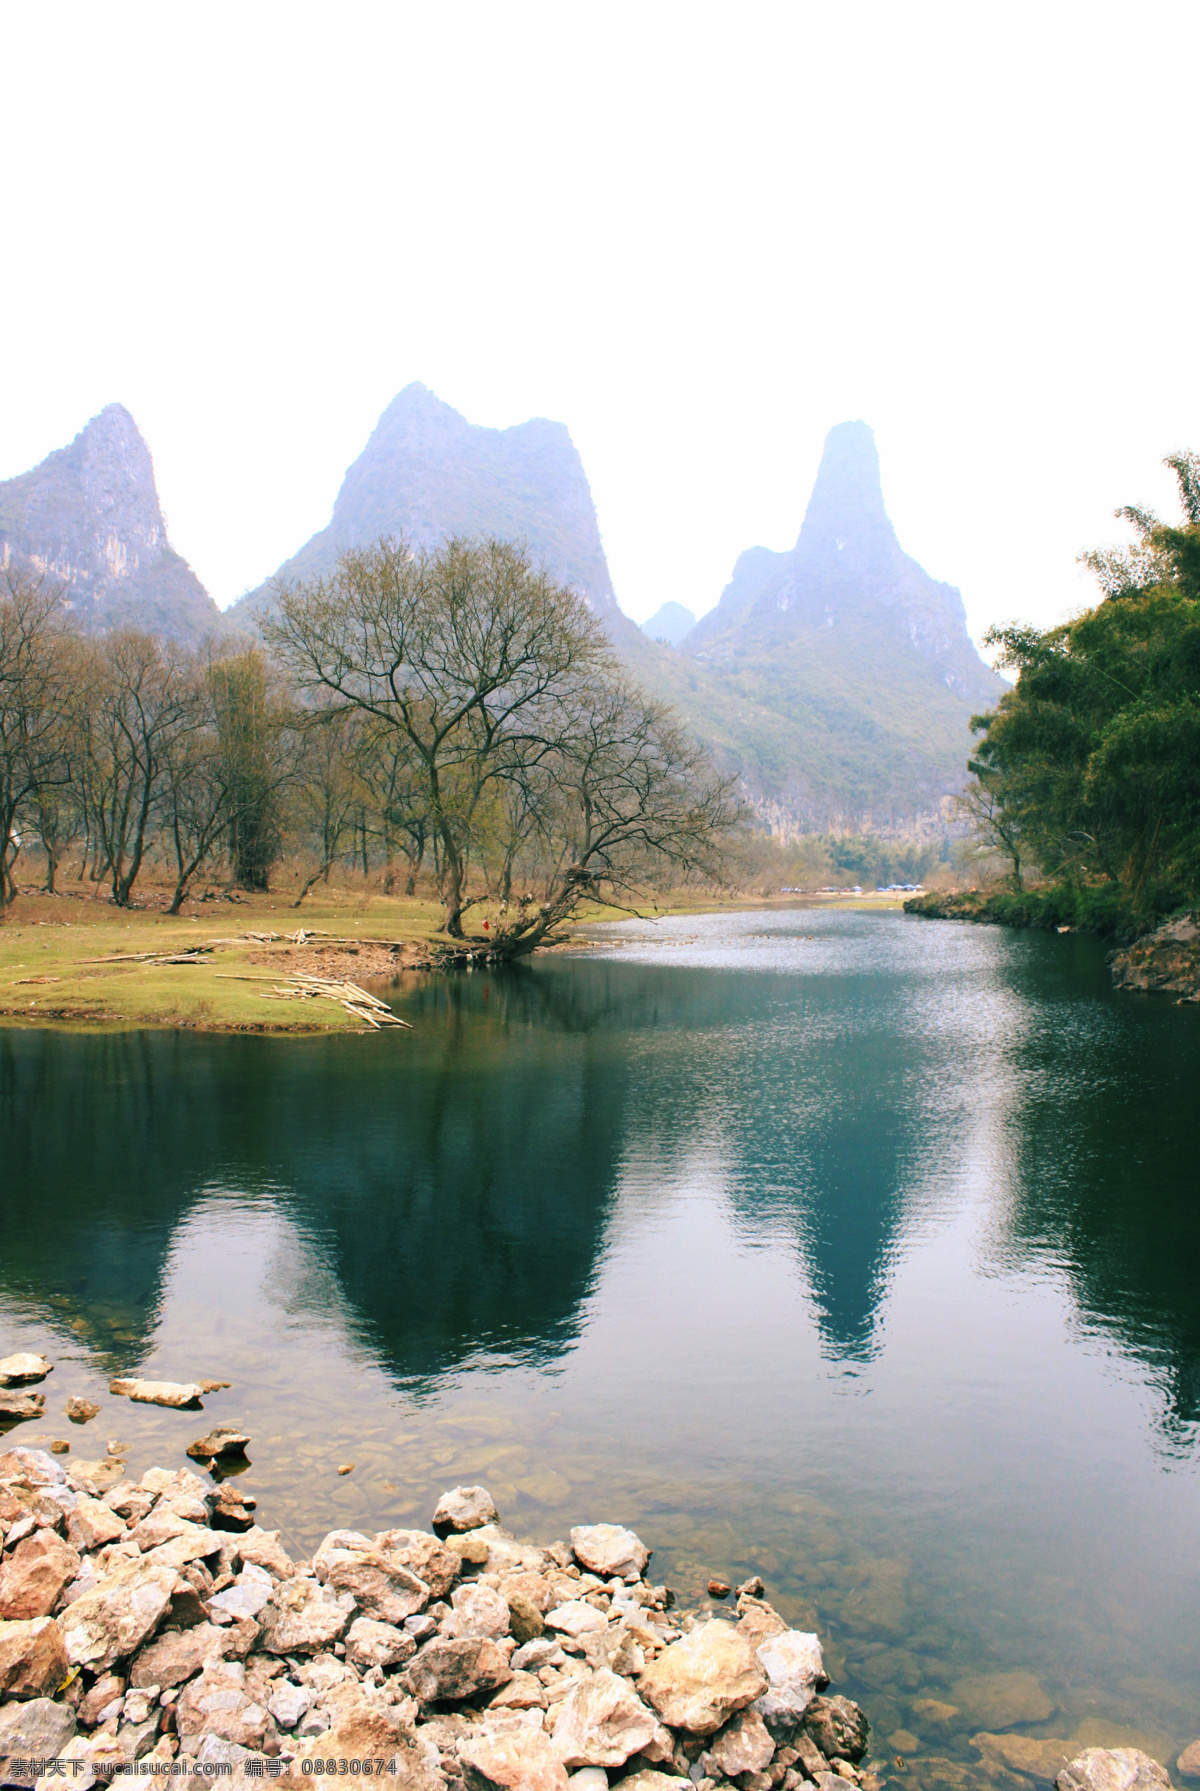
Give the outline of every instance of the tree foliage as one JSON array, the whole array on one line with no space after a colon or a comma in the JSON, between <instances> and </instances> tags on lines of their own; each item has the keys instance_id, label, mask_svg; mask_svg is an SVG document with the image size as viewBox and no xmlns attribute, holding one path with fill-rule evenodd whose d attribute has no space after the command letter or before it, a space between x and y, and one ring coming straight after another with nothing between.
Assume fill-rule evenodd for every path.
<instances>
[{"instance_id":1,"label":"tree foliage","mask_svg":"<svg viewBox=\"0 0 1200 1791\"><path fill-rule=\"evenodd\" d=\"M973 799L1012 861L1018 888L1022 861L1037 863L1046 877L1069 884L1106 886L1131 921L1146 921L1200 895L1200 456L1182 453L1168 458L1179 485L1184 520L1172 525L1135 506L1118 512L1135 530L1132 547L1083 555L1105 593L1100 603L1072 620L1045 631L1017 625L991 630L988 641L1001 649L1001 663L1017 671L1017 686L973 725L982 738L970 767L975 776Z\"/></svg>"}]
</instances>

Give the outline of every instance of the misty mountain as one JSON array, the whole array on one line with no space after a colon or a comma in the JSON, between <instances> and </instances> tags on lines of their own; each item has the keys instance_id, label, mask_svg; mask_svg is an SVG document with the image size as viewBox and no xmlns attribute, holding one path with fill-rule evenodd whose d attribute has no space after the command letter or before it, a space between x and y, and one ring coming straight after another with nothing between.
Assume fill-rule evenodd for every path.
<instances>
[{"instance_id":1,"label":"misty mountain","mask_svg":"<svg viewBox=\"0 0 1200 1791\"><path fill-rule=\"evenodd\" d=\"M65 585L64 603L75 624L89 632L129 625L195 642L222 627L221 613L187 563L171 548L157 493L151 455L128 410L112 403L89 422L69 446L55 451L29 472L0 483L0 565Z\"/></svg>"},{"instance_id":2,"label":"misty mountain","mask_svg":"<svg viewBox=\"0 0 1200 1791\"><path fill-rule=\"evenodd\" d=\"M576 588L617 636L635 627L617 607L589 486L578 452L564 424L539 418L502 430L472 424L420 383L411 383L392 400L341 484L329 523L278 569L275 577L233 606L232 617L269 599L270 584L312 578L330 572L344 548L365 546L385 536L403 534L414 544L432 549L451 536L491 536L527 542L533 561Z\"/></svg>"},{"instance_id":3,"label":"misty mountain","mask_svg":"<svg viewBox=\"0 0 1200 1791\"><path fill-rule=\"evenodd\" d=\"M652 640L665 642L669 646L678 647L697 622L693 611L681 604L672 600L661 605L654 615L641 625L644 633Z\"/></svg>"},{"instance_id":4,"label":"misty mountain","mask_svg":"<svg viewBox=\"0 0 1200 1791\"><path fill-rule=\"evenodd\" d=\"M893 826L936 808L941 797L963 784L970 745L969 717L994 702L1005 687L973 647L959 590L933 579L901 548L885 508L875 439L865 422L846 422L831 430L796 545L786 553L755 546L742 554L718 603L684 638L680 650L643 674L704 732L721 762L738 773L762 815L780 827Z\"/></svg>"}]
</instances>

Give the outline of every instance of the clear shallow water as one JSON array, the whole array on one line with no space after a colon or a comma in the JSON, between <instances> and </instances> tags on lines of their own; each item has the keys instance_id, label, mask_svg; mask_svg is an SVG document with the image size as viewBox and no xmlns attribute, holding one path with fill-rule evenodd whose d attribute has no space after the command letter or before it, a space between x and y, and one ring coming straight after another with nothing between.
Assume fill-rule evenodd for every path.
<instances>
[{"instance_id":1,"label":"clear shallow water","mask_svg":"<svg viewBox=\"0 0 1200 1791\"><path fill-rule=\"evenodd\" d=\"M59 1364L46 1389L53 1422L19 1427L22 1440L61 1434L86 1458L115 1436L130 1444L132 1470L176 1460L209 1419L246 1421L262 1517L305 1552L332 1526L425 1523L444 1485L483 1479L511 1527L544 1540L602 1516L632 1523L655 1549L655 1570L690 1596L710 1577L762 1573L781 1609L820 1629L838 1685L862 1697L882 1739L899 1730L916 1784L954 1778L929 1758L978 1763L970 1735L1014 1721L1029 1735L1142 1741L1167 1760L1200 1732L1200 1014L1150 998L1113 995L1097 942L863 914L796 909L604 928L604 944L509 974L414 982L394 994L414 1033L311 1041L0 1032L0 1350L43 1347ZM108 1376L131 1370L232 1380L200 1416L133 1407L106 1394ZM1035 1721L1029 1690L999 1711L967 1680L1020 1670L1036 1675L1054 1714ZM82 1431L60 1419L69 1392L100 1397L104 1415Z\"/></svg>"}]
</instances>

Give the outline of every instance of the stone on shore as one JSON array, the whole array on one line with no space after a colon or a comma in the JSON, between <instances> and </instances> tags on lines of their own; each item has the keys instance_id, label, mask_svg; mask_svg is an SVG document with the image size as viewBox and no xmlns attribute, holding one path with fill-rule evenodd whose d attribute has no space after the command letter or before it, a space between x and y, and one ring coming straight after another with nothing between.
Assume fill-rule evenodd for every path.
<instances>
[{"instance_id":1,"label":"stone on shore","mask_svg":"<svg viewBox=\"0 0 1200 1791\"><path fill-rule=\"evenodd\" d=\"M416 1643L411 1635L393 1625L366 1617L358 1617L351 1625L346 1638L346 1659L362 1668L379 1667L384 1669L405 1663L416 1654Z\"/></svg>"},{"instance_id":2,"label":"stone on shore","mask_svg":"<svg viewBox=\"0 0 1200 1791\"><path fill-rule=\"evenodd\" d=\"M458 1486L443 1494L433 1514L433 1524L459 1533L474 1530L497 1520L498 1512L490 1494L483 1486Z\"/></svg>"},{"instance_id":3,"label":"stone on shore","mask_svg":"<svg viewBox=\"0 0 1200 1791\"><path fill-rule=\"evenodd\" d=\"M642 1575L650 1558L650 1552L632 1530L607 1523L572 1528L570 1532L571 1547L578 1562L587 1570L605 1578L619 1576L625 1579L637 1579Z\"/></svg>"},{"instance_id":4,"label":"stone on shore","mask_svg":"<svg viewBox=\"0 0 1200 1791\"><path fill-rule=\"evenodd\" d=\"M653 1743L660 1728L658 1720L626 1680L604 1668L574 1686L563 1700L554 1724L554 1746L565 1766L574 1769L587 1766L618 1767Z\"/></svg>"},{"instance_id":5,"label":"stone on shore","mask_svg":"<svg viewBox=\"0 0 1200 1791\"><path fill-rule=\"evenodd\" d=\"M756 1650L759 1662L768 1675L769 1687L756 1704L756 1708L764 1719L788 1719L793 1723L803 1716L815 1696L817 1683L827 1683L819 1640L815 1634L786 1629L758 1643Z\"/></svg>"},{"instance_id":6,"label":"stone on shore","mask_svg":"<svg viewBox=\"0 0 1200 1791\"><path fill-rule=\"evenodd\" d=\"M220 1627L205 1621L186 1629L165 1631L141 1649L132 1662L130 1678L134 1688L157 1685L165 1689L184 1683L198 1673L210 1662L242 1652L248 1639L235 1627Z\"/></svg>"},{"instance_id":7,"label":"stone on shore","mask_svg":"<svg viewBox=\"0 0 1200 1791\"><path fill-rule=\"evenodd\" d=\"M0 1783L10 1783L13 1762L17 1759L55 1759L76 1732L75 1713L70 1707L46 1697L41 1697L22 1703L13 1703L0 1710Z\"/></svg>"},{"instance_id":8,"label":"stone on shore","mask_svg":"<svg viewBox=\"0 0 1200 1791\"><path fill-rule=\"evenodd\" d=\"M8 1554L0 1571L0 1618L12 1620L30 1619L51 1614L65 1587L80 1573L81 1555L50 1528L43 1528L26 1537Z\"/></svg>"},{"instance_id":9,"label":"stone on shore","mask_svg":"<svg viewBox=\"0 0 1200 1791\"><path fill-rule=\"evenodd\" d=\"M100 1582L96 1589L74 1601L62 1614L61 1629L70 1663L100 1671L132 1653L151 1635L168 1610L178 1576L173 1568L142 1561L123 1564Z\"/></svg>"},{"instance_id":10,"label":"stone on shore","mask_svg":"<svg viewBox=\"0 0 1200 1791\"><path fill-rule=\"evenodd\" d=\"M575 1599L558 1606L546 1614L544 1621L546 1627L576 1638L589 1631L601 1630L607 1627L607 1620L604 1613L582 1599Z\"/></svg>"},{"instance_id":11,"label":"stone on shore","mask_svg":"<svg viewBox=\"0 0 1200 1791\"><path fill-rule=\"evenodd\" d=\"M531 1598L521 1591L506 1589L505 1594L509 1616L509 1629L519 1645L542 1636L545 1626L543 1615Z\"/></svg>"},{"instance_id":12,"label":"stone on shore","mask_svg":"<svg viewBox=\"0 0 1200 1791\"><path fill-rule=\"evenodd\" d=\"M386 1713L360 1706L315 1738L300 1743L286 1775L274 1781L288 1791L311 1791L311 1777L304 1773L304 1763L329 1760L355 1762L385 1760L395 1765L384 1774L389 1791L444 1791L445 1779L430 1758L429 1752L412 1728Z\"/></svg>"},{"instance_id":13,"label":"stone on shore","mask_svg":"<svg viewBox=\"0 0 1200 1791\"><path fill-rule=\"evenodd\" d=\"M510 1628L509 1606L501 1592L486 1584L468 1583L457 1588L452 1597L452 1615L444 1629L444 1633L461 1637L478 1636L496 1638L507 1635Z\"/></svg>"},{"instance_id":14,"label":"stone on shore","mask_svg":"<svg viewBox=\"0 0 1200 1791\"><path fill-rule=\"evenodd\" d=\"M67 1535L72 1545L82 1552L89 1552L124 1538L127 1533L125 1523L106 1502L82 1494L67 1522Z\"/></svg>"},{"instance_id":15,"label":"stone on shore","mask_svg":"<svg viewBox=\"0 0 1200 1791\"><path fill-rule=\"evenodd\" d=\"M296 1565L287 1554L279 1540L280 1531L264 1531L255 1524L250 1529L238 1535L237 1551L243 1562L262 1567L278 1578L290 1579L296 1572Z\"/></svg>"},{"instance_id":16,"label":"stone on shore","mask_svg":"<svg viewBox=\"0 0 1200 1791\"><path fill-rule=\"evenodd\" d=\"M467 1791L567 1791L568 1780L566 1771L547 1737L541 1731L531 1728L523 1731L500 1735L484 1735L459 1747L458 1758Z\"/></svg>"},{"instance_id":17,"label":"stone on shore","mask_svg":"<svg viewBox=\"0 0 1200 1791\"><path fill-rule=\"evenodd\" d=\"M36 1353L20 1352L0 1359L0 1387L17 1387L40 1382L53 1370L53 1365L44 1357Z\"/></svg>"},{"instance_id":18,"label":"stone on shore","mask_svg":"<svg viewBox=\"0 0 1200 1791\"><path fill-rule=\"evenodd\" d=\"M395 1559L428 1586L431 1597L438 1600L446 1598L460 1578L463 1558L432 1534L410 1530L389 1530L378 1533L374 1539L374 1548Z\"/></svg>"},{"instance_id":19,"label":"stone on shore","mask_svg":"<svg viewBox=\"0 0 1200 1791\"><path fill-rule=\"evenodd\" d=\"M175 1707L181 1751L195 1754L204 1738L214 1735L248 1749L262 1750L272 1743L278 1745L274 1725L267 1712L247 1690L246 1668L240 1663L217 1659L206 1663L200 1675L187 1684Z\"/></svg>"},{"instance_id":20,"label":"stone on shore","mask_svg":"<svg viewBox=\"0 0 1200 1791\"><path fill-rule=\"evenodd\" d=\"M757 1773L765 1770L773 1758L775 1743L762 1717L755 1708L750 1708L741 1712L715 1736L708 1750L708 1755L726 1777L731 1778L742 1772Z\"/></svg>"},{"instance_id":21,"label":"stone on shore","mask_svg":"<svg viewBox=\"0 0 1200 1791\"><path fill-rule=\"evenodd\" d=\"M803 1729L827 1760L843 1759L856 1764L866 1752L869 1734L869 1724L864 1712L855 1702L842 1696L813 1698L804 1714Z\"/></svg>"},{"instance_id":22,"label":"stone on shore","mask_svg":"<svg viewBox=\"0 0 1200 1791\"><path fill-rule=\"evenodd\" d=\"M1167 1791L1170 1783L1168 1773L1158 1762L1139 1750L1130 1748L1108 1749L1093 1747L1084 1749L1058 1775L1055 1782L1058 1791Z\"/></svg>"},{"instance_id":23,"label":"stone on shore","mask_svg":"<svg viewBox=\"0 0 1200 1791\"><path fill-rule=\"evenodd\" d=\"M101 1408L98 1404L80 1396L72 1396L66 1401L65 1414L71 1422L79 1424L87 1422L99 1415Z\"/></svg>"},{"instance_id":24,"label":"stone on shore","mask_svg":"<svg viewBox=\"0 0 1200 1791\"><path fill-rule=\"evenodd\" d=\"M0 1700L24 1700L38 1698L57 1689L67 1675L69 1663L61 1631L55 1619L47 1616L28 1620L0 1621Z\"/></svg>"},{"instance_id":25,"label":"stone on shore","mask_svg":"<svg viewBox=\"0 0 1200 1791\"><path fill-rule=\"evenodd\" d=\"M338 1598L332 1591L313 1581L296 1577L277 1587L272 1601L264 1606L259 1618L264 1632L263 1646L266 1652L277 1655L314 1654L333 1647L347 1630L354 1614L352 1600Z\"/></svg>"},{"instance_id":26,"label":"stone on shore","mask_svg":"<svg viewBox=\"0 0 1200 1791\"><path fill-rule=\"evenodd\" d=\"M201 1394L205 1390L200 1383L180 1383L146 1380L138 1378L117 1378L110 1381L110 1394L129 1397L133 1402L148 1403L175 1409L201 1409Z\"/></svg>"},{"instance_id":27,"label":"stone on shore","mask_svg":"<svg viewBox=\"0 0 1200 1791\"><path fill-rule=\"evenodd\" d=\"M208 1599L209 1612L219 1611L234 1619L256 1618L272 1597L275 1589L275 1581L263 1568L251 1564L244 1567L232 1585Z\"/></svg>"},{"instance_id":28,"label":"stone on shore","mask_svg":"<svg viewBox=\"0 0 1200 1791\"><path fill-rule=\"evenodd\" d=\"M327 1586L335 1592L351 1596L362 1614L385 1623L400 1624L408 1617L422 1611L429 1602L429 1588L397 1560L369 1548L363 1551L334 1548L324 1552L314 1566Z\"/></svg>"},{"instance_id":29,"label":"stone on shore","mask_svg":"<svg viewBox=\"0 0 1200 1791\"><path fill-rule=\"evenodd\" d=\"M480 1637L459 1639L433 1639L419 1651L407 1670L407 1682L414 1695L426 1703L459 1702L485 1691L497 1689L513 1677L505 1654L492 1639Z\"/></svg>"},{"instance_id":30,"label":"stone on shore","mask_svg":"<svg viewBox=\"0 0 1200 1791\"><path fill-rule=\"evenodd\" d=\"M643 1769L632 1775L625 1777L615 1783L612 1791L690 1791L692 1780L652 1769Z\"/></svg>"},{"instance_id":31,"label":"stone on shore","mask_svg":"<svg viewBox=\"0 0 1200 1791\"><path fill-rule=\"evenodd\" d=\"M715 1619L697 1626L691 1633L666 1648L656 1661L650 1662L641 1678L638 1689L669 1726L702 1736L714 1733L740 1710L768 1691L769 1677L751 1645L731 1624Z\"/></svg>"}]
</instances>

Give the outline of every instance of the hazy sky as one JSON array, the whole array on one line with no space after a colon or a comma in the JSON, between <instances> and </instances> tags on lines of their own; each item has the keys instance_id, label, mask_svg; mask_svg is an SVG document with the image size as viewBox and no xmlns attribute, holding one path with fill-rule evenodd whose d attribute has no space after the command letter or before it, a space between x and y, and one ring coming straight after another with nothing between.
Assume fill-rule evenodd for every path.
<instances>
[{"instance_id":1,"label":"hazy sky","mask_svg":"<svg viewBox=\"0 0 1200 1791\"><path fill-rule=\"evenodd\" d=\"M863 416L880 444L886 501L903 543L933 574L961 585L975 633L997 618L1055 619L1090 598L1075 553L1122 535L1110 512L1125 500L1172 505L1163 453L1200 442L1194 132L1200 5L1184 4L852 4L620 4L176 4L10 2L5 7L3 369L0 477L24 471L114 398L128 405L150 445L172 540L222 605L266 576L328 518L341 477L395 391L419 378L473 421L502 426L541 414L567 422L587 469L620 602L639 619L670 597L701 611L715 602L742 548L794 542L828 427Z\"/></svg>"}]
</instances>

